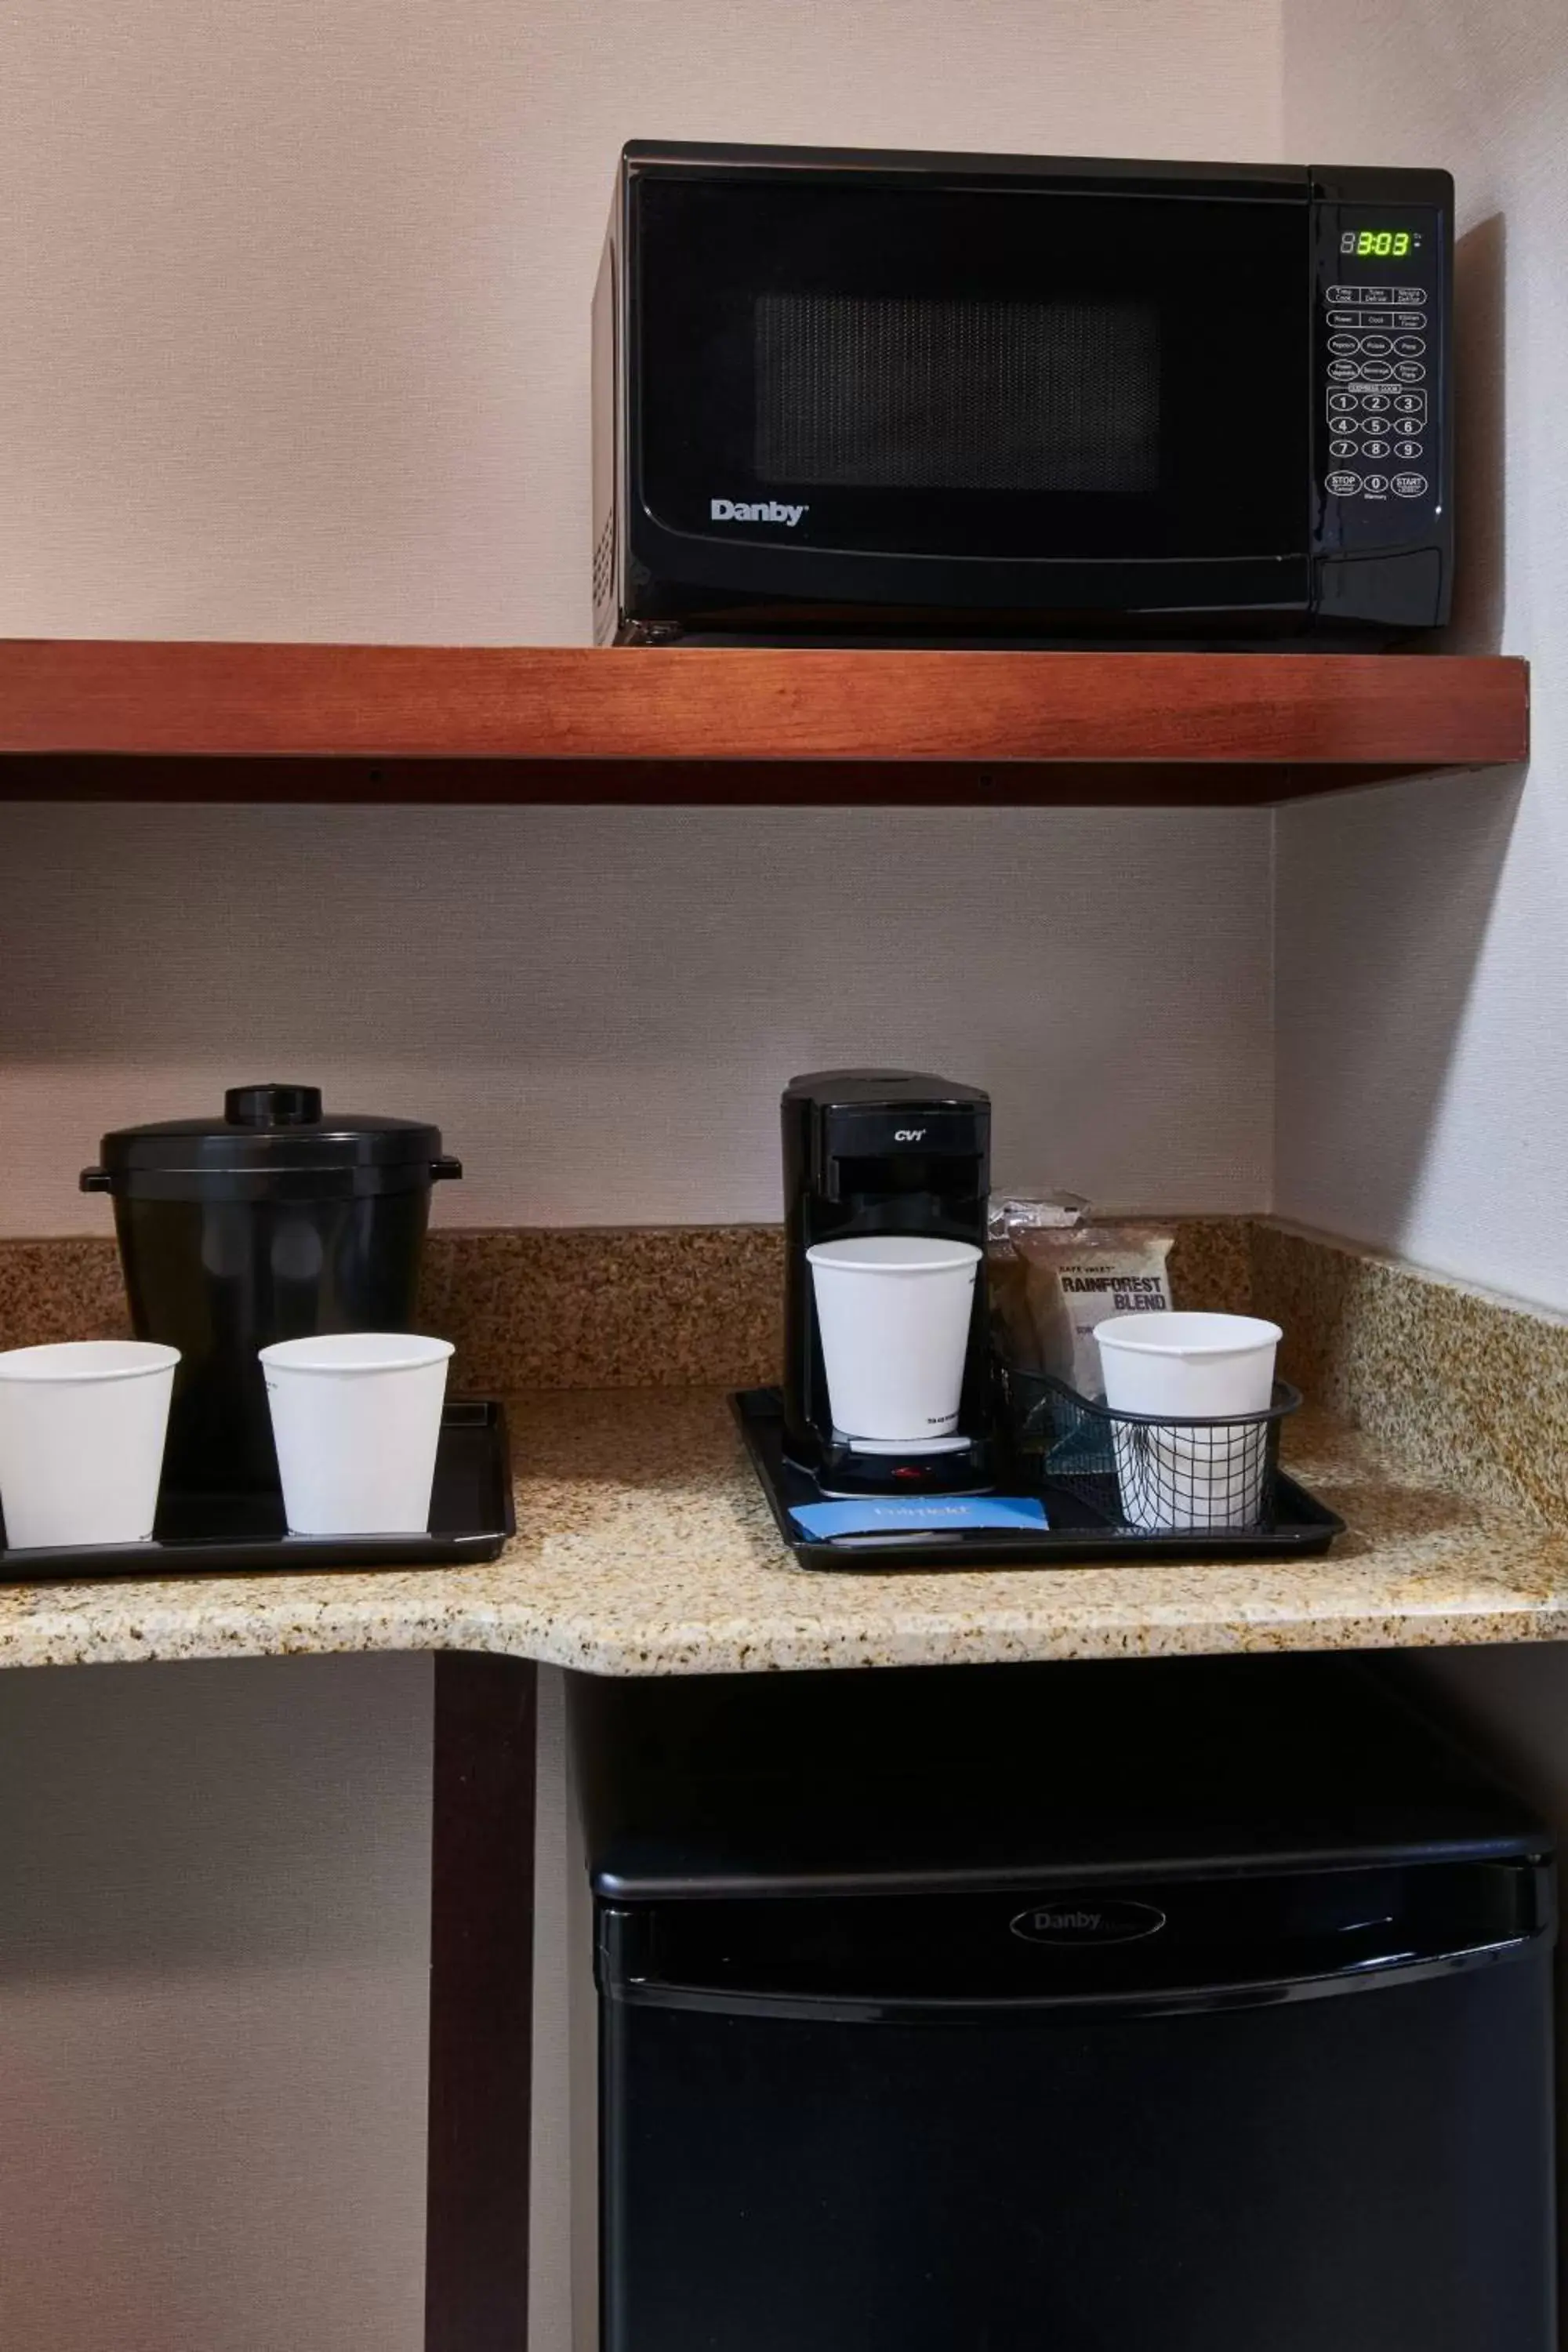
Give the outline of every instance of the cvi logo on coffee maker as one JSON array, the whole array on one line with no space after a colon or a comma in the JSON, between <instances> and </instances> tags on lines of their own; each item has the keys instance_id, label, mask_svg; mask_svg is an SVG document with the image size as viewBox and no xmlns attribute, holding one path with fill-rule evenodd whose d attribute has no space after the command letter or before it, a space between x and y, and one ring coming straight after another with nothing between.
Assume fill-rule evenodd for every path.
<instances>
[{"instance_id":1,"label":"cvi logo on coffee maker","mask_svg":"<svg viewBox=\"0 0 1568 2352\"><path fill-rule=\"evenodd\" d=\"M740 502L714 497L710 501L710 519L716 522L761 522L780 524L794 530L810 509L806 504L793 505L772 500L754 502Z\"/></svg>"}]
</instances>

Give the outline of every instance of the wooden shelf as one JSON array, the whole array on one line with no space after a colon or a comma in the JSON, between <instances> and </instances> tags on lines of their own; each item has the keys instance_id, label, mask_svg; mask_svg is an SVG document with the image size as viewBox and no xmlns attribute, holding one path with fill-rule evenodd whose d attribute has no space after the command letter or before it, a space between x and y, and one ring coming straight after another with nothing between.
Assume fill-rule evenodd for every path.
<instances>
[{"instance_id":1,"label":"wooden shelf","mask_svg":"<svg viewBox=\"0 0 1568 2352\"><path fill-rule=\"evenodd\" d=\"M1405 776L1518 762L1528 754L1528 667L1516 658L1433 656L709 649L462 648L41 640L0 642L0 798L601 803L1259 803Z\"/></svg>"}]
</instances>

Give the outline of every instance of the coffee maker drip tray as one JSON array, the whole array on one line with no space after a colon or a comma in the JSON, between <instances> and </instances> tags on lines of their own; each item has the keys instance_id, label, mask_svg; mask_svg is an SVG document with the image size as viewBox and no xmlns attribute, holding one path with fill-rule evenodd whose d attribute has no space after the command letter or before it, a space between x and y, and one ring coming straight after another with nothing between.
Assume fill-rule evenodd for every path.
<instances>
[{"instance_id":1,"label":"coffee maker drip tray","mask_svg":"<svg viewBox=\"0 0 1568 2352\"><path fill-rule=\"evenodd\" d=\"M904 1449L881 1456L837 1437L814 1469L792 1458L786 1450L783 1391L765 1387L735 1392L730 1401L742 1439L783 1540L802 1568L846 1572L1046 1566L1156 1559L1215 1559L1312 1555L1325 1551L1344 1523L1281 1471L1276 1479L1273 1523L1266 1528L1212 1528L1152 1532L1126 1526L1088 1496L1083 1481L1036 1477L995 1456L992 1441L961 1441L963 1451L939 1456ZM872 1506L859 1523L845 1507L856 1499ZM974 1498L973 1524L963 1524L964 1497ZM931 1524L921 1524L921 1505L931 1501Z\"/></svg>"},{"instance_id":2,"label":"coffee maker drip tray","mask_svg":"<svg viewBox=\"0 0 1568 2352\"><path fill-rule=\"evenodd\" d=\"M994 1441L960 1433L907 1444L852 1437L837 1430L822 1444L809 1472L821 1497L877 1496L973 1495L988 1493L995 1484Z\"/></svg>"}]
</instances>

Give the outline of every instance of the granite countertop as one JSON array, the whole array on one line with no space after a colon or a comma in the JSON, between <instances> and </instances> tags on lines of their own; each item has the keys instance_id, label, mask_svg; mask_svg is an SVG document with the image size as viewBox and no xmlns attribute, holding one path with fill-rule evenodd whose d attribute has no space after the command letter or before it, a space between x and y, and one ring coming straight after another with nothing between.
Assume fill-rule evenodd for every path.
<instances>
[{"instance_id":1,"label":"granite countertop","mask_svg":"<svg viewBox=\"0 0 1568 2352\"><path fill-rule=\"evenodd\" d=\"M1420 1477L1320 1416L1302 1414L1286 1442L1288 1465L1349 1522L1329 1556L1297 1563L1185 1564L832 1576L797 1569L779 1541L717 1390L625 1390L533 1392L510 1406L518 1461L517 1537L499 1561L477 1569L0 1587L0 1665L31 1665L271 1654L448 1649L521 1654L602 1674L628 1675L1483 1643L1568 1637L1568 1536L1517 1507L1474 1500Z\"/></svg>"}]
</instances>

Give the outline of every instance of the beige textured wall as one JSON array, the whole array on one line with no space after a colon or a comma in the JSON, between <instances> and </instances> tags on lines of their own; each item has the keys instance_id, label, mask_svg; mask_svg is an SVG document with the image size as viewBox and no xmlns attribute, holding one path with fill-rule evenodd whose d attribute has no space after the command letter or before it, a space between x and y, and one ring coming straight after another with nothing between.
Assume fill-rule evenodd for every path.
<instances>
[{"instance_id":1,"label":"beige textured wall","mask_svg":"<svg viewBox=\"0 0 1568 2352\"><path fill-rule=\"evenodd\" d=\"M779 1214L777 1091L792 1071L888 1058L990 1085L995 1097L999 1180L1068 1183L1103 1201L1204 1213L1264 1206L1269 1180L1269 820L1266 811L934 812L627 811L202 811L0 807L0 862L10 895L0 933L0 1233L109 1232L108 1204L76 1189L105 1127L220 1108L226 1084L275 1076L321 1083L331 1105L434 1117L468 1172L437 1194L437 1216L468 1225L772 1220Z\"/></svg>"},{"instance_id":2,"label":"beige textured wall","mask_svg":"<svg viewBox=\"0 0 1568 2352\"><path fill-rule=\"evenodd\" d=\"M587 306L615 152L633 134L1262 158L1279 152L1278 0L11 0L0 31L0 633L538 642L587 637ZM276 1059L371 1106L434 1111L475 1164L466 1214L707 1217L771 1210L773 1087L803 1061L876 1052L934 1058L994 1083L1037 1172L1193 1206L1259 1206L1268 1180L1266 818L616 818L0 813L0 1231L67 1230L83 1211L69 1187L101 1123L179 1109ZM426 1688L370 1668L339 1739L307 1670L257 1668L270 1729L237 1751L196 1667L0 1688L0 1742L27 1823L32 1917L58 1923L0 1985L0 2048L16 2052L0 2175L0 2340L69 2352L416 2352L426 1824L417 1799ZM584 2068L570 2063L566 1955L584 1941L554 1735L544 1754L536 2352L561 2352L589 2319L590 2212L579 2155L574 2258L565 2225L572 2100L584 2140ZM294 1822L302 1861L279 1890L288 1933L237 1921L228 1880ZM177 1773L127 1775L143 1741L204 1772L240 1833L184 1865L192 1798ZM63 1771L78 1823L134 1826L136 1932L119 1941L113 1835L54 1836L43 1797ZM341 1882L367 1890L350 1974L330 1936ZM317 1756L323 1780L307 1805L298 1759Z\"/></svg>"},{"instance_id":3,"label":"beige textured wall","mask_svg":"<svg viewBox=\"0 0 1568 2352\"><path fill-rule=\"evenodd\" d=\"M0 634L569 642L587 637L586 317L616 153L631 135L1172 156L1272 154L1279 138L1275 0L10 0L0 29Z\"/></svg>"}]
</instances>

